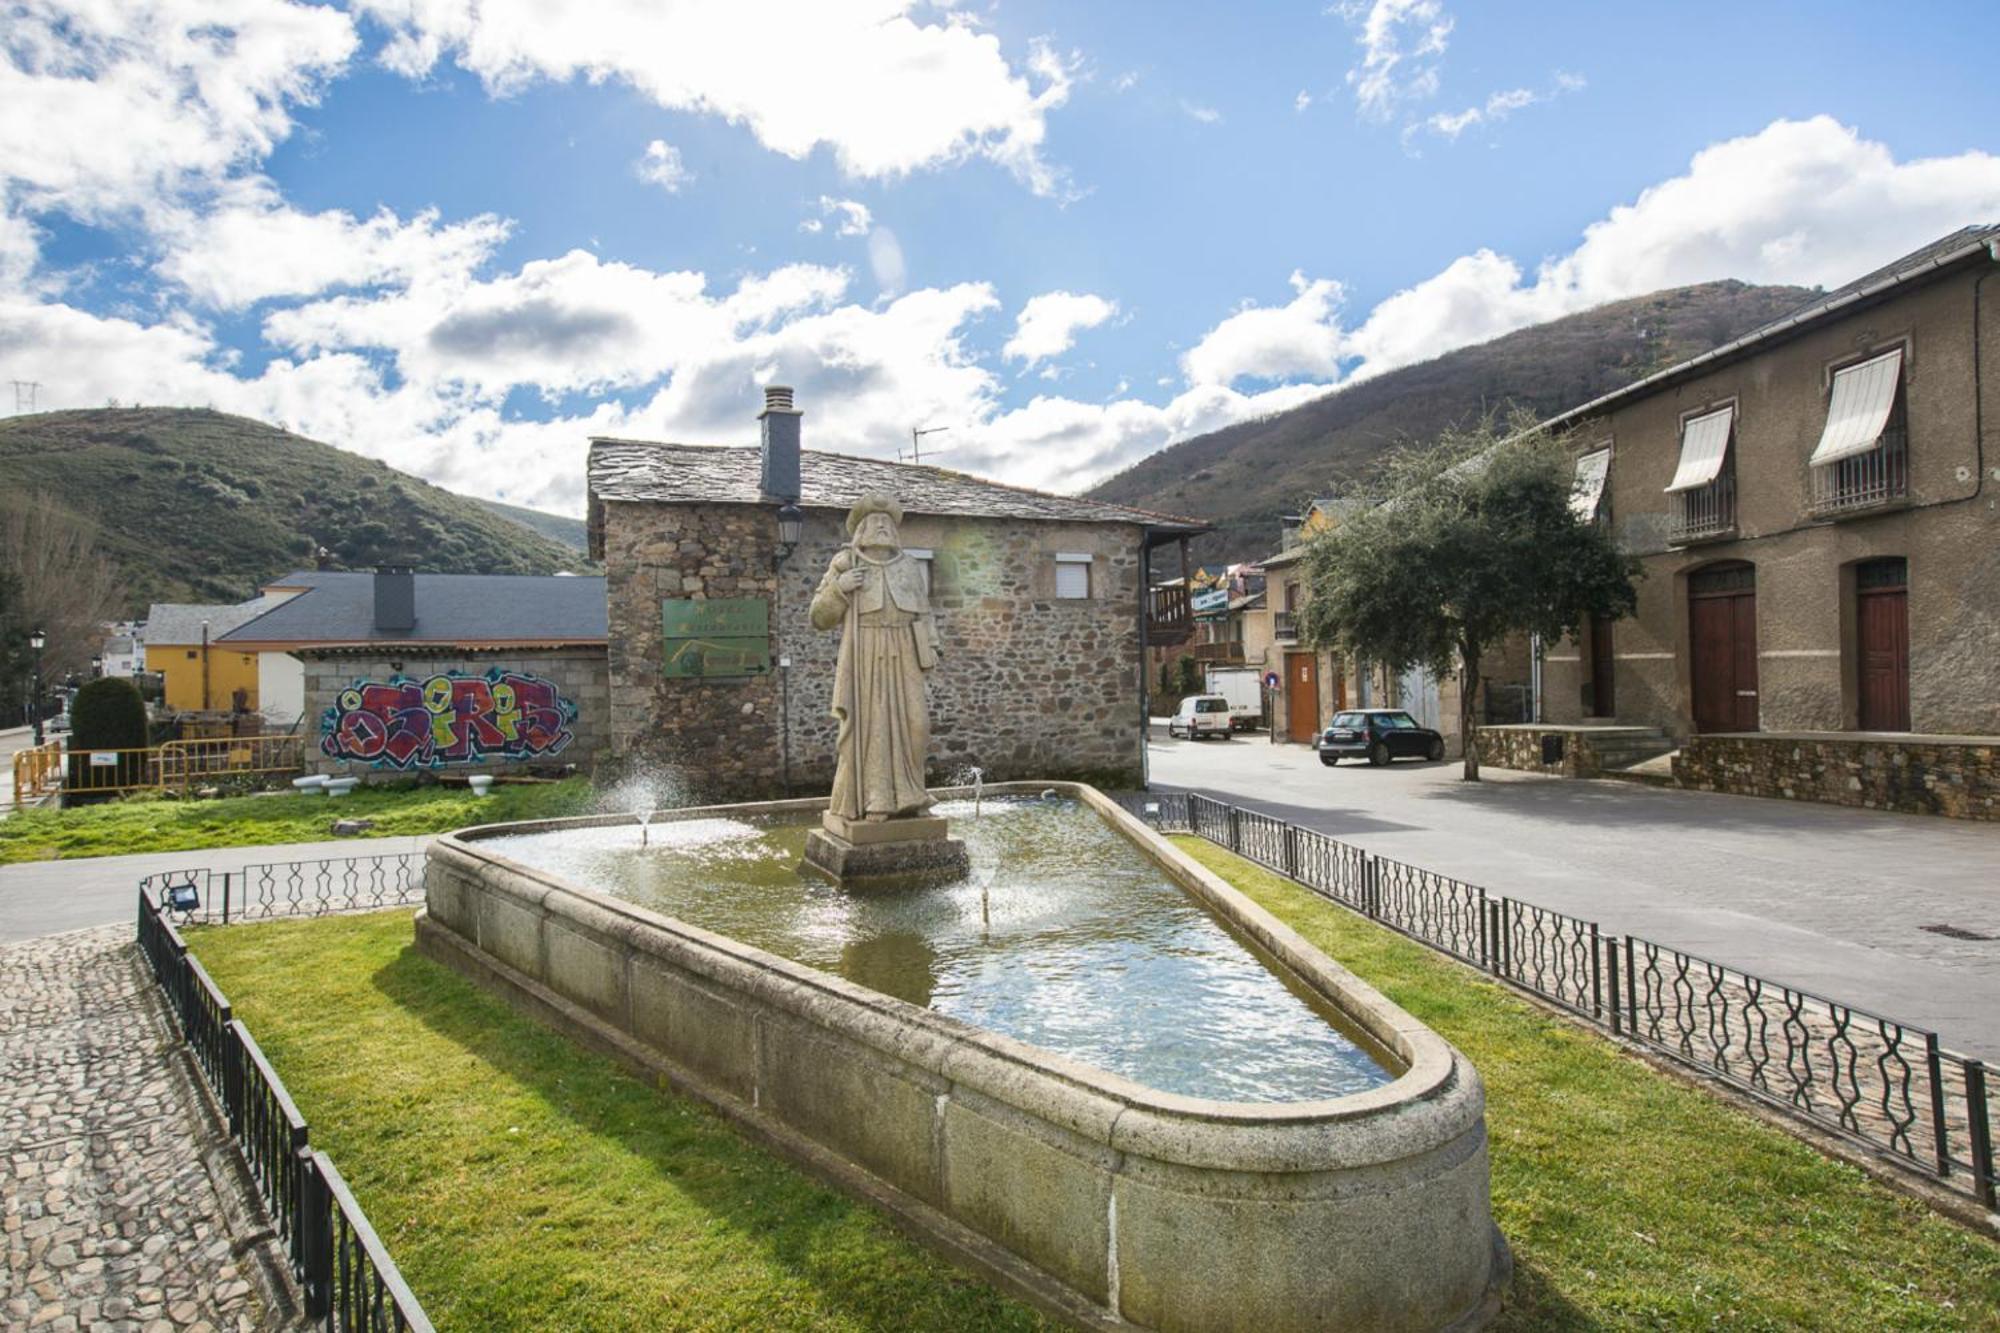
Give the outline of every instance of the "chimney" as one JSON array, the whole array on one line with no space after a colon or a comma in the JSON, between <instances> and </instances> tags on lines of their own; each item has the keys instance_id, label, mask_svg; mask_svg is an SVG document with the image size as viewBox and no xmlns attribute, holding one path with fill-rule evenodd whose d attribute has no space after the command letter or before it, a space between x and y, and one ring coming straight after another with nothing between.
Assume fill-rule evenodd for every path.
<instances>
[{"instance_id":1,"label":"chimney","mask_svg":"<svg viewBox=\"0 0 2000 1333\"><path fill-rule=\"evenodd\" d=\"M793 407L793 389L787 386L772 385L765 388L765 407L759 418L761 430L761 492L767 499L780 503L796 503L801 495L800 428L802 414Z\"/></svg>"},{"instance_id":2,"label":"chimney","mask_svg":"<svg viewBox=\"0 0 2000 1333\"><path fill-rule=\"evenodd\" d=\"M413 569L406 566L382 566L377 569L373 579L374 627L377 632L407 632L414 629L416 617Z\"/></svg>"}]
</instances>

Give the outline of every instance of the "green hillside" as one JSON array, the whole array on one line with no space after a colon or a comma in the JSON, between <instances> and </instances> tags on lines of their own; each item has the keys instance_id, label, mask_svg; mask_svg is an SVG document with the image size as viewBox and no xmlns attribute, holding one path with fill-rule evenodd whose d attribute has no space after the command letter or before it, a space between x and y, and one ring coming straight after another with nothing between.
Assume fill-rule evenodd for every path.
<instances>
[{"instance_id":1,"label":"green hillside","mask_svg":"<svg viewBox=\"0 0 2000 1333\"><path fill-rule=\"evenodd\" d=\"M561 545L580 553L587 551L587 528L584 520L493 500L476 501L499 515L526 526Z\"/></svg>"},{"instance_id":2,"label":"green hillside","mask_svg":"<svg viewBox=\"0 0 2000 1333\"><path fill-rule=\"evenodd\" d=\"M330 550L336 567L362 569L401 560L435 572L549 573L582 567L578 553L485 506L378 463L260 422L203 409L146 408L53 412L0 419L0 504L46 498L98 525L100 546L124 579L126 609L136 616L152 601L235 601L253 594L258 584L312 562L316 546Z\"/></svg>"},{"instance_id":3,"label":"green hillside","mask_svg":"<svg viewBox=\"0 0 2000 1333\"><path fill-rule=\"evenodd\" d=\"M1092 489L1092 498L1208 519L1219 529L1195 545L1202 561L1243 561L1270 554L1278 536L1278 518L1363 472L1378 455L1399 443L1433 436L1449 424L1474 418L1488 407L1512 402L1547 417L1741 335L1800 306L1815 294L1795 287L1760 287L1729 281L1668 290L1586 311L1378 376L1272 416L1232 426L1170 446Z\"/></svg>"}]
</instances>

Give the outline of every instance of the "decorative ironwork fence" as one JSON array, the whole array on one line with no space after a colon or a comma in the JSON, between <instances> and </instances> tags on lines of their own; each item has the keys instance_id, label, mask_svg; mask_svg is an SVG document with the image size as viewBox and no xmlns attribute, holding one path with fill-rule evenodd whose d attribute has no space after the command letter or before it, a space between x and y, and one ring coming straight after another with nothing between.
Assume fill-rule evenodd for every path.
<instances>
[{"instance_id":1,"label":"decorative ironwork fence","mask_svg":"<svg viewBox=\"0 0 2000 1333\"><path fill-rule=\"evenodd\" d=\"M284 1086L219 989L189 950L158 898L142 886L138 906L138 942L210 1090L223 1109L231 1133L268 1208L303 1296L307 1320L330 1333L431 1333L432 1325L330 1160L310 1147L308 1127Z\"/></svg>"},{"instance_id":2,"label":"decorative ironwork fence","mask_svg":"<svg viewBox=\"0 0 2000 1333\"><path fill-rule=\"evenodd\" d=\"M304 861L260 863L233 870L199 869L156 874L141 879L140 888L158 900L169 885L193 885L198 905L177 914L183 921L225 925L237 921L373 910L418 903L423 896L425 859L422 852L404 852Z\"/></svg>"},{"instance_id":3,"label":"decorative ironwork fence","mask_svg":"<svg viewBox=\"0 0 2000 1333\"><path fill-rule=\"evenodd\" d=\"M1162 832L1186 832L1218 844L1321 895L1651 1050L1996 1209L1995 1123L2000 1123L2000 1089L1990 1089L1982 1061L1943 1049L1937 1034L1638 937L1603 934L1598 925L1365 851L1323 834L1195 793L1148 793L1118 797L1125 808Z\"/></svg>"}]
</instances>

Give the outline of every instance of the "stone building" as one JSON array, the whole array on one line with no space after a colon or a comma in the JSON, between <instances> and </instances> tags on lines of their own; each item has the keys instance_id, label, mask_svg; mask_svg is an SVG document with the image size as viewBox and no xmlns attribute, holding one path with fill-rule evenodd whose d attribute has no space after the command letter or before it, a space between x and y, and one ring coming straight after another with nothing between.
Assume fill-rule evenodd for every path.
<instances>
[{"instance_id":1,"label":"stone building","mask_svg":"<svg viewBox=\"0 0 2000 1333\"><path fill-rule=\"evenodd\" d=\"M610 750L621 762L660 769L698 798L729 799L827 791L833 774L835 723L829 713L837 635L812 630L807 607L831 556L844 544L846 511L864 492L883 491L903 504L902 541L924 561L944 653L928 682L931 728L928 781L944 785L977 765L989 780L1071 777L1120 788L1138 785L1144 775L1145 646L1151 637L1189 635L1186 599L1156 599L1147 576L1149 552L1204 530L1193 521L1000 484L939 468L800 450L800 417L787 390L772 388L760 418L761 444L734 448L595 438L589 456L589 553L605 565L609 628ZM780 511L790 505L799 527L788 548L781 540Z\"/></svg>"},{"instance_id":2,"label":"stone building","mask_svg":"<svg viewBox=\"0 0 2000 1333\"><path fill-rule=\"evenodd\" d=\"M1674 771L1687 784L1960 813L2000 813L1989 782L2000 721L2000 439L2000 366L2000 225L1957 231L1765 327L1553 419L1579 441L1578 503L1643 562L1637 614L1549 648L1543 667L1543 717L1552 724L1616 723L1657 729L1681 749ZM1987 796L1963 794L1984 763Z\"/></svg>"},{"instance_id":3,"label":"stone building","mask_svg":"<svg viewBox=\"0 0 2000 1333\"><path fill-rule=\"evenodd\" d=\"M219 640L228 650L286 657L299 663L305 765L310 772L397 777L421 772L544 773L590 769L603 748L607 710L604 579L584 576L448 575L388 569L372 573L308 571L292 577L302 590Z\"/></svg>"}]
</instances>

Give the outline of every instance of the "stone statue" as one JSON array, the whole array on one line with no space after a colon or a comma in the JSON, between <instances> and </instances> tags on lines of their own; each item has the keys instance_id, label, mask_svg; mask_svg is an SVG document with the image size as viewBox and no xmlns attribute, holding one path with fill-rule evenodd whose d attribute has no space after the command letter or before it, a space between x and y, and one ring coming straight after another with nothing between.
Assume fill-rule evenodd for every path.
<instances>
[{"instance_id":1,"label":"stone statue","mask_svg":"<svg viewBox=\"0 0 2000 1333\"><path fill-rule=\"evenodd\" d=\"M870 493L856 502L845 522L851 540L832 559L811 603L811 623L822 632L842 628L831 711L838 721L837 764L829 811L844 821L878 822L922 815L932 803L924 782L929 731L924 676L937 664L940 646L919 561L901 551L900 538L901 506L887 495Z\"/></svg>"}]
</instances>

